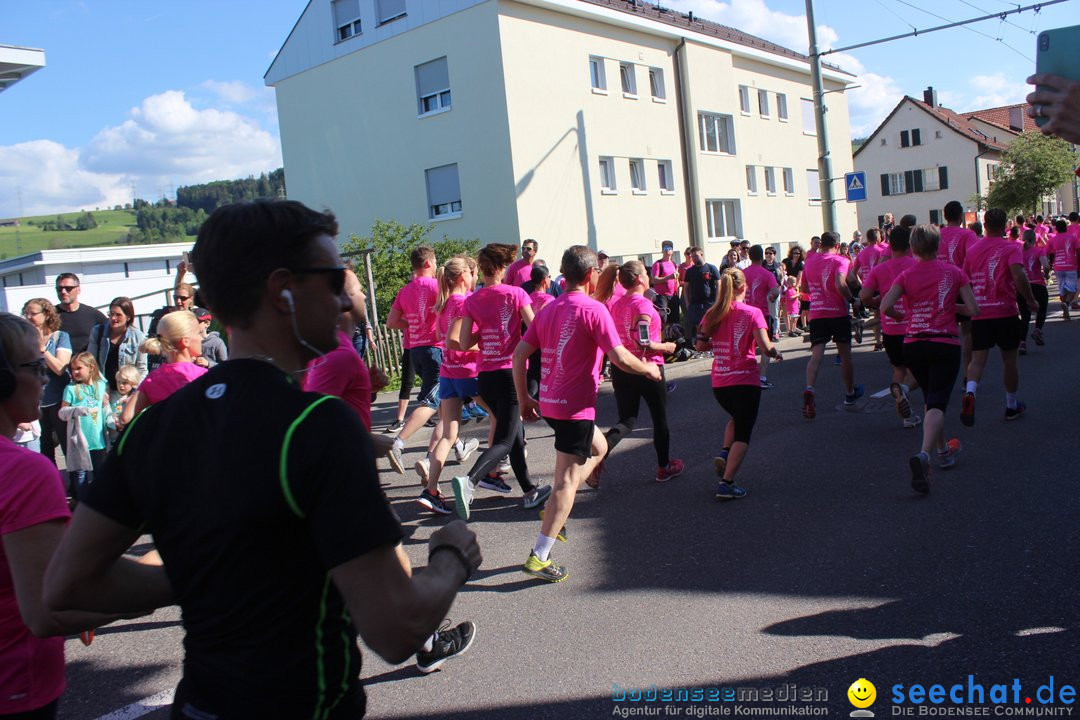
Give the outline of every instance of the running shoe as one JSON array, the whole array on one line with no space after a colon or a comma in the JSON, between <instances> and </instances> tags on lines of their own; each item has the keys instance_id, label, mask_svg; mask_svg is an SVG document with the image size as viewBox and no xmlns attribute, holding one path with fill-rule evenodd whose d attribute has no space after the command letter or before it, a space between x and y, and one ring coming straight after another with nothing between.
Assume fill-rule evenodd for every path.
<instances>
[{"instance_id":1,"label":"running shoe","mask_svg":"<svg viewBox=\"0 0 1080 720\"><path fill-rule=\"evenodd\" d=\"M928 479L929 473L929 459L926 453L921 452L909 458L909 464L912 474L911 486L917 492L924 495L928 494L930 490Z\"/></svg>"},{"instance_id":2,"label":"running shoe","mask_svg":"<svg viewBox=\"0 0 1080 720\"><path fill-rule=\"evenodd\" d=\"M523 496L523 505L524 509L533 509L542 505L547 501L553 489L549 484L541 487L535 488L531 491Z\"/></svg>"},{"instance_id":3,"label":"running shoe","mask_svg":"<svg viewBox=\"0 0 1080 720\"><path fill-rule=\"evenodd\" d=\"M425 423L425 427L433 428L439 423L439 419L437 414L429 418Z\"/></svg>"},{"instance_id":4,"label":"running shoe","mask_svg":"<svg viewBox=\"0 0 1080 720\"><path fill-rule=\"evenodd\" d=\"M458 463L465 463L473 453L479 447L479 440L472 438L463 441L459 439L454 446L454 452Z\"/></svg>"},{"instance_id":5,"label":"running shoe","mask_svg":"<svg viewBox=\"0 0 1080 720\"><path fill-rule=\"evenodd\" d=\"M721 501L740 499L747 495L747 491L743 488L731 482L726 482L722 481L718 483L715 499Z\"/></svg>"},{"instance_id":6,"label":"running shoe","mask_svg":"<svg viewBox=\"0 0 1080 720\"><path fill-rule=\"evenodd\" d=\"M443 497L440 493L431 493L425 488L417 500L418 503L428 509L439 514L448 515L453 513Z\"/></svg>"},{"instance_id":7,"label":"running shoe","mask_svg":"<svg viewBox=\"0 0 1080 720\"><path fill-rule=\"evenodd\" d=\"M568 542L568 534L567 529L564 525L556 534L556 539L561 542ZM542 508L539 512L539 518L543 520L545 512Z\"/></svg>"},{"instance_id":8,"label":"running shoe","mask_svg":"<svg viewBox=\"0 0 1080 720\"><path fill-rule=\"evenodd\" d=\"M392 445L386 456L391 467L394 471L401 475L404 475L404 468L402 456L402 449L396 445Z\"/></svg>"},{"instance_id":9,"label":"running shoe","mask_svg":"<svg viewBox=\"0 0 1080 720\"><path fill-rule=\"evenodd\" d=\"M946 444L946 450L937 452L937 467L941 469L950 469L956 465L957 461L957 456L961 450L961 444L959 440L955 438L950 440Z\"/></svg>"},{"instance_id":10,"label":"running shoe","mask_svg":"<svg viewBox=\"0 0 1080 720\"><path fill-rule=\"evenodd\" d=\"M1018 352L1019 355L1023 356L1027 355L1027 345L1026 341L1021 341L1019 345Z\"/></svg>"},{"instance_id":11,"label":"running shoe","mask_svg":"<svg viewBox=\"0 0 1080 720\"><path fill-rule=\"evenodd\" d=\"M798 337L802 334L793 330L787 333L787 337L792 338Z\"/></svg>"},{"instance_id":12,"label":"running shoe","mask_svg":"<svg viewBox=\"0 0 1080 720\"><path fill-rule=\"evenodd\" d=\"M722 479L726 469L727 459L727 453L714 457L714 468L715 474Z\"/></svg>"},{"instance_id":13,"label":"running shoe","mask_svg":"<svg viewBox=\"0 0 1080 720\"><path fill-rule=\"evenodd\" d=\"M775 387L775 384L771 382L764 378L760 378L760 387L763 389L771 389Z\"/></svg>"},{"instance_id":14,"label":"running shoe","mask_svg":"<svg viewBox=\"0 0 1080 720\"><path fill-rule=\"evenodd\" d=\"M475 402L466 405L464 409L470 414L470 416L477 420L482 420L488 418L488 413Z\"/></svg>"},{"instance_id":15,"label":"running shoe","mask_svg":"<svg viewBox=\"0 0 1080 720\"><path fill-rule=\"evenodd\" d=\"M863 334L864 330L863 323L860 319L852 323L853 327L854 340L857 344L861 344L863 341Z\"/></svg>"},{"instance_id":16,"label":"running shoe","mask_svg":"<svg viewBox=\"0 0 1080 720\"><path fill-rule=\"evenodd\" d=\"M550 558L545 562L540 561L536 554L531 552L529 558L521 568L525 573L549 582L560 582L566 579L568 575L566 568L555 564Z\"/></svg>"},{"instance_id":17,"label":"running shoe","mask_svg":"<svg viewBox=\"0 0 1080 720\"><path fill-rule=\"evenodd\" d=\"M1013 409L1006 408L1005 417L1005 421L1011 421L1019 419L1023 415L1026 410L1026 405L1022 402L1017 402L1017 407Z\"/></svg>"},{"instance_id":18,"label":"running shoe","mask_svg":"<svg viewBox=\"0 0 1080 720\"><path fill-rule=\"evenodd\" d=\"M667 382L666 387L666 389L669 394L674 392L677 386L675 382Z\"/></svg>"},{"instance_id":19,"label":"running shoe","mask_svg":"<svg viewBox=\"0 0 1080 720\"><path fill-rule=\"evenodd\" d=\"M905 420L911 417L911 408L909 399L907 393L901 384L894 382L890 385L890 392L894 398L898 415ZM914 425L909 426L905 423L905 427L914 427Z\"/></svg>"},{"instance_id":20,"label":"running shoe","mask_svg":"<svg viewBox=\"0 0 1080 720\"><path fill-rule=\"evenodd\" d=\"M856 401L864 395L864 385L860 384L855 385L852 393L845 395L844 405L849 407L855 405Z\"/></svg>"},{"instance_id":21,"label":"running shoe","mask_svg":"<svg viewBox=\"0 0 1080 720\"><path fill-rule=\"evenodd\" d=\"M910 417L906 418L902 421L902 426L906 429L910 429L915 428L922 424L922 418L917 414L912 414Z\"/></svg>"},{"instance_id":22,"label":"running shoe","mask_svg":"<svg viewBox=\"0 0 1080 720\"><path fill-rule=\"evenodd\" d=\"M461 411L461 415L460 419L459 424L464 425L468 423L472 418L472 417L468 412L464 406L463 406Z\"/></svg>"},{"instance_id":23,"label":"running shoe","mask_svg":"<svg viewBox=\"0 0 1080 720\"><path fill-rule=\"evenodd\" d=\"M404 426L404 420L396 420L384 429L384 433L392 433L400 431Z\"/></svg>"},{"instance_id":24,"label":"running shoe","mask_svg":"<svg viewBox=\"0 0 1080 720\"><path fill-rule=\"evenodd\" d=\"M496 468L495 472L501 474L507 474L512 471L512 466L507 455Z\"/></svg>"},{"instance_id":25,"label":"running shoe","mask_svg":"<svg viewBox=\"0 0 1080 720\"><path fill-rule=\"evenodd\" d=\"M604 465L606 458L606 456L598 461L590 475L586 478L585 483L591 488L598 489L600 485L600 479L604 469Z\"/></svg>"},{"instance_id":26,"label":"running shoe","mask_svg":"<svg viewBox=\"0 0 1080 720\"><path fill-rule=\"evenodd\" d=\"M468 521L471 513L470 506L473 499L474 489L470 481L468 476L456 476L452 478L451 483L455 498L455 509L462 520Z\"/></svg>"},{"instance_id":27,"label":"running shoe","mask_svg":"<svg viewBox=\"0 0 1080 720\"><path fill-rule=\"evenodd\" d=\"M1045 341L1043 333L1040 328L1035 328L1032 332L1032 337L1036 345L1041 346L1045 346Z\"/></svg>"},{"instance_id":28,"label":"running shoe","mask_svg":"<svg viewBox=\"0 0 1080 720\"><path fill-rule=\"evenodd\" d=\"M414 468L418 475L420 476L422 485L426 485L430 474L430 460L426 455L415 463Z\"/></svg>"},{"instance_id":29,"label":"running shoe","mask_svg":"<svg viewBox=\"0 0 1080 720\"><path fill-rule=\"evenodd\" d=\"M480 488L505 494L512 492L511 487L502 480L497 474L489 473L486 477L480 480L477 484Z\"/></svg>"},{"instance_id":30,"label":"running shoe","mask_svg":"<svg viewBox=\"0 0 1080 720\"><path fill-rule=\"evenodd\" d=\"M684 469L684 464L682 460L676 459L670 459L666 468L657 467L656 476L656 482L663 483L681 474Z\"/></svg>"},{"instance_id":31,"label":"running shoe","mask_svg":"<svg viewBox=\"0 0 1080 720\"><path fill-rule=\"evenodd\" d=\"M815 402L815 395L813 390L808 389L803 392L803 400L802 413L804 418L813 420L816 415Z\"/></svg>"},{"instance_id":32,"label":"running shoe","mask_svg":"<svg viewBox=\"0 0 1080 720\"><path fill-rule=\"evenodd\" d=\"M975 395L969 392L965 392L962 402L960 417L961 424L968 427L974 426L975 422Z\"/></svg>"},{"instance_id":33,"label":"running shoe","mask_svg":"<svg viewBox=\"0 0 1080 720\"><path fill-rule=\"evenodd\" d=\"M1068 304L1062 301L1061 304L1063 320L1068 321L1071 319L1070 313L1070 309Z\"/></svg>"},{"instance_id":34,"label":"running shoe","mask_svg":"<svg viewBox=\"0 0 1080 720\"><path fill-rule=\"evenodd\" d=\"M438 632L432 643L431 651L419 651L416 655L416 664L419 671L425 674L435 671L448 660L463 654L468 650L475 638L475 624L470 621L466 621L451 629L447 630L450 622L446 621Z\"/></svg>"}]
</instances>

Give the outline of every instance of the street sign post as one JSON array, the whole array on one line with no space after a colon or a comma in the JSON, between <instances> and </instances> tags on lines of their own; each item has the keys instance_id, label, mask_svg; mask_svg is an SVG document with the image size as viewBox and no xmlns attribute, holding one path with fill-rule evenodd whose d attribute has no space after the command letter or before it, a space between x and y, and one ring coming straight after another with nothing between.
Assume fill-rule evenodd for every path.
<instances>
[{"instance_id":1,"label":"street sign post","mask_svg":"<svg viewBox=\"0 0 1080 720\"><path fill-rule=\"evenodd\" d=\"M861 202L867 200L866 179L865 172L861 171L845 173L845 189L847 202Z\"/></svg>"}]
</instances>

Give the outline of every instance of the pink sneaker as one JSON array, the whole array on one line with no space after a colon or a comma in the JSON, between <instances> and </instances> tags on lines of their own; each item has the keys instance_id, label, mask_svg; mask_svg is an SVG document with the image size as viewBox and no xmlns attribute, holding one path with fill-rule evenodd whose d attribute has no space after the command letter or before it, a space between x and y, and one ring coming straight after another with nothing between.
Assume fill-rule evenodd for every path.
<instances>
[{"instance_id":1,"label":"pink sneaker","mask_svg":"<svg viewBox=\"0 0 1080 720\"><path fill-rule=\"evenodd\" d=\"M656 475L656 482L663 483L681 474L684 468L684 464L682 460L676 459L670 459L666 468L658 468Z\"/></svg>"}]
</instances>

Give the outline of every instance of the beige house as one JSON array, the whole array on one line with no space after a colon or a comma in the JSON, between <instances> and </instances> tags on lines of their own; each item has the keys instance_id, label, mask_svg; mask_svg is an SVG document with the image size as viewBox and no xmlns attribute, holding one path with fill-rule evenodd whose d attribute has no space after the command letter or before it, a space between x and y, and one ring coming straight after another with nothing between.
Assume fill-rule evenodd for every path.
<instances>
[{"instance_id":1,"label":"beige house","mask_svg":"<svg viewBox=\"0 0 1080 720\"><path fill-rule=\"evenodd\" d=\"M509 242L535 237L549 262L566 246L582 242L616 257L658 256L661 240L701 244L716 262L736 237L780 246L805 239L823 229L809 63L805 56L730 28L633 0L310 0L264 79L276 92L289 197L336 212L344 233L366 234L375 218L436 223L436 234ZM841 152L832 158L836 192L843 198L842 173L851 170L848 111L843 89L855 79L837 68L824 68L830 143ZM839 230L847 236L856 228L854 207L838 203Z\"/></svg>"},{"instance_id":2,"label":"beige house","mask_svg":"<svg viewBox=\"0 0 1080 720\"><path fill-rule=\"evenodd\" d=\"M960 201L968 212L975 212L974 195L985 196L1004 152L1019 133L1037 130L1032 120L1024 115L1024 104L959 113L939 105L933 88L927 88L921 101L906 95L854 155L855 167L867 174L867 201L859 204L858 223L863 229L879 226L888 211L897 218L905 214L914 214L919 222L943 223L942 207L951 200ZM1077 211L1077 187L1075 181L1061 188L1055 197L1048 197L1044 203L1043 214Z\"/></svg>"}]
</instances>

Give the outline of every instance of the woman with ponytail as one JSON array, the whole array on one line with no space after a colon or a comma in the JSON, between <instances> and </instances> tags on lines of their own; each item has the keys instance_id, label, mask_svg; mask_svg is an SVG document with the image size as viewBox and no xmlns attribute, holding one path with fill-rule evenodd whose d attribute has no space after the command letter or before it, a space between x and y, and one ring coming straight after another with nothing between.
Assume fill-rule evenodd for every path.
<instances>
[{"instance_id":1,"label":"woman with ponytail","mask_svg":"<svg viewBox=\"0 0 1080 720\"><path fill-rule=\"evenodd\" d=\"M207 369L195 364L194 360L202 355L202 339L198 320L192 312L178 309L163 316L157 326L157 335L144 341L139 350L149 355L164 356L166 364L159 366L145 378L134 393L133 399L128 402L117 424L118 429L122 429L145 408L163 400L188 383L206 373Z\"/></svg>"},{"instance_id":2,"label":"woman with ponytail","mask_svg":"<svg viewBox=\"0 0 1080 720\"><path fill-rule=\"evenodd\" d=\"M714 459L715 470L720 479L716 494L718 501L745 497L747 490L735 484L735 477L745 457L760 405L761 387L757 369L755 345L767 356L779 360L783 357L769 339L766 321L760 309L743 303L747 289L744 272L736 268L727 268L719 276L717 299L705 314L696 341L698 350L713 350L712 383L714 398L731 417L725 428L721 454Z\"/></svg>"}]
</instances>

